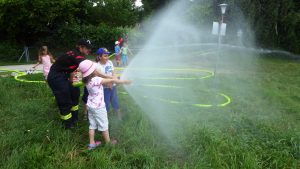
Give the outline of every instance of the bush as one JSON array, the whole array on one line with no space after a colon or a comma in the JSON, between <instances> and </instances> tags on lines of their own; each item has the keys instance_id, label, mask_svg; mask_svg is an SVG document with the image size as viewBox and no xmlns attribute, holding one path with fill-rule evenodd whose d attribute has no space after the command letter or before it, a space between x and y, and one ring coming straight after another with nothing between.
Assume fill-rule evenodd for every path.
<instances>
[{"instance_id":1,"label":"bush","mask_svg":"<svg viewBox=\"0 0 300 169\"><path fill-rule=\"evenodd\" d=\"M14 43L8 42L0 42L0 60L17 60L18 58L21 54L22 53L23 47L19 46Z\"/></svg>"},{"instance_id":2,"label":"bush","mask_svg":"<svg viewBox=\"0 0 300 169\"><path fill-rule=\"evenodd\" d=\"M95 26L91 25L83 26L82 30L83 34L83 37L87 37L88 38L92 41L93 45L95 48L104 47L111 49L113 49L115 44L113 43L125 34L127 34L127 30L126 28L118 27L113 27L103 24L98 25L100 26Z\"/></svg>"},{"instance_id":3,"label":"bush","mask_svg":"<svg viewBox=\"0 0 300 169\"><path fill-rule=\"evenodd\" d=\"M90 39L95 49L101 47L105 47L109 49L113 49L114 45L114 42L127 33L129 29L128 28L116 27L112 27L105 24L101 24L97 26L93 25L80 25L76 23L74 23L67 26L61 28L53 39L49 40L49 41L57 46L58 45L68 47L74 47L74 44L75 46L77 40L81 38L86 38Z\"/></svg>"}]
</instances>

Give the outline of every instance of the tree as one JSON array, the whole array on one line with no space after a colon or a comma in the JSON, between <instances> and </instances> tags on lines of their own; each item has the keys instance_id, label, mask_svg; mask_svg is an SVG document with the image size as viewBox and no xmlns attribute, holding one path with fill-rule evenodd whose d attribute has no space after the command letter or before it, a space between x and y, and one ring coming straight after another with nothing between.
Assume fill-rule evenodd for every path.
<instances>
[{"instance_id":1,"label":"tree","mask_svg":"<svg viewBox=\"0 0 300 169\"><path fill-rule=\"evenodd\" d=\"M124 27L131 27L152 14L166 6L172 0L142 0L143 8L136 8L134 5L135 0L37 0L0 0L0 41L11 41L20 44L32 45L39 41L50 41L58 45L61 44L65 45L69 42L74 42L74 39L82 36L93 35L93 28L96 35L103 36L117 36ZM269 48L280 48L298 53L300 53L300 5L299 0L226 0L229 5L225 18L229 30L232 34L239 28L252 28L255 36L257 45ZM189 10L185 11L189 16L192 21L199 24L206 25L219 18L220 14L219 4L225 2L222 0L194 0ZM99 44L102 39L110 39L106 37L93 37ZM89 33L81 33L87 29ZM116 31L106 31L110 29ZM186 3L190 2L186 0Z\"/></svg>"},{"instance_id":2,"label":"tree","mask_svg":"<svg viewBox=\"0 0 300 169\"><path fill-rule=\"evenodd\" d=\"M138 12L134 6L134 0L101 0L103 1L99 1L93 2L98 5L97 6L89 7L88 12L87 19L89 23L97 24L101 23L102 24L104 23L108 25L116 27L121 26L123 27L128 26L132 26L136 23L138 16L137 12Z\"/></svg>"},{"instance_id":3,"label":"tree","mask_svg":"<svg viewBox=\"0 0 300 169\"><path fill-rule=\"evenodd\" d=\"M146 14L144 14L145 16L149 15L153 12L157 11L161 9L169 2L171 2L171 0L142 0L143 6L144 11L142 11Z\"/></svg>"},{"instance_id":4,"label":"tree","mask_svg":"<svg viewBox=\"0 0 300 169\"><path fill-rule=\"evenodd\" d=\"M29 0L20 1L16 0L2 0L0 3L0 23L1 39L15 40L20 43L31 44L37 39L49 36L57 29L62 25L67 24L75 19L73 15L80 11L79 0L55 0L51 1Z\"/></svg>"}]
</instances>

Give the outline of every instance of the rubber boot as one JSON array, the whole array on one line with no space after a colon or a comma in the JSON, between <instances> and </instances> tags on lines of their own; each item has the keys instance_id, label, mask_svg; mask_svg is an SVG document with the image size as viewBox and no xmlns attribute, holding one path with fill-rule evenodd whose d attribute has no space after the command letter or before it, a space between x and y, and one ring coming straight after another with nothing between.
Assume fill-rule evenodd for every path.
<instances>
[{"instance_id":1,"label":"rubber boot","mask_svg":"<svg viewBox=\"0 0 300 169\"><path fill-rule=\"evenodd\" d=\"M74 124L71 118L67 120L64 120L62 121L64 129L73 129L74 128Z\"/></svg>"},{"instance_id":2,"label":"rubber boot","mask_svg":"<svg viewBox=\"0 0 300 169\"><path fill-rule=\"evenodd\" d=\"M72 115L72 119L71 117L72 120L72 124L73 122L74 127L78 127L78 110L74 111L71 111Z\"/></svg>"}]
</instances>

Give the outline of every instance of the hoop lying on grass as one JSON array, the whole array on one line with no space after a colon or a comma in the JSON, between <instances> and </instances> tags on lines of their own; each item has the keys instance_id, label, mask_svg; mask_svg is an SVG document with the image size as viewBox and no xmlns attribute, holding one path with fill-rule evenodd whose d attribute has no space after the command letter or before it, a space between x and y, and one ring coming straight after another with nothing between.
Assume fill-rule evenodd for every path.
<instances>
[{"instance_id":1,"label":"hoop lying on grass","mask_svg":"<svg viewBox=\"0 0 300 169\"><path fill-rule=\"evenodd\" d=\"M16 80L20 82L33 83L47 83L44 81L34 81L23 79L18 78L24 76L25 76L29 74L33 74L33 73L32 69L30 72L30 70L25 72L17 70L1 69L0 70L1 71L8 72L12 72L15 79ZM42 73L43 72L37 71L34 72L38 73Z\"/></svg>"},{"instance_id":2,"label":"hoop lying on grass","mask_svg":"<svg viewBox=\"0 0 300 169\"><path fill-rule=\"evenodd\" d=\"M218 106L216 107L224 107L230 104L231 102L231 98L223 93L218 93L215 95L223 97L226 100L222 103L216 104L217 105L211 104L199 104L201 103L194 104L190 104L174 100L167 99L158 97L152 98L154 97L142 96L142 98L147 99L151 99L155 100L172 104L184 104L197 107L206 107L206 108ZM199 69L170 69L164 68L166 69L156 69L154 70L162 71L168 71L185 70L197 72L204 72L208 74L208 75L198 78L189 78L187 77L183 78L173 77L175 78L169 77L146 78L148 79L173 80L187 80L204 79L212 77L214 75L212 71ZM0 71L17 73L14 77L15 79L16 80L20 82L33 83L47 83L44 81L35 81L23 79L20 79L20 77L26 76L28 73L21 71L18 70L0 69ZM148 87L169 88L184 88L180 86L161 85L147 84L141 84L139 85L134 85L137 86ZM77 86L82 86L82 82L80 82L75 85ZM124 70L124 68L117 68L117 70ZM123 94L128 94L125 92L120 92ZM41 73L43 72L36 71L36 73ZM146 70L152 70L154 69L143 69ZM133 69L136 70L138 69Z\"/></svg>"},{"instance_id":3,"label":"hoop lying on grass","mask_svg":"<svg viewBox=\"0 0 300 169\"><path fill-rule=\"evenodd\" d=\"M142 81L147 80L156 80L160 82L165 80L174 82L175 81L186 81L186 80L190 81L206 79L210 78L214 76L214 72L210 71L210 70L194 68L126 68L126 72L127 71L134 71L145 72L146 75L141 77L137 77L137 79L141 79ZM183 105L187 105L197 107L207 107L205 108L214 107L223 107L229 105L231 102L231 98L225 94L220 92L218 92L214 94L216 95L216 96L224 98L225 101L221 103L215 104L203 104L197 103L193 104L175 100L174 98L170 99L160 97L156 97L142 96L140 97L147 99L156 100L167 103L174 104ZM161 77L161 74L157 77L150 77L153 76L146 73L153 72L175 73L178 71L179 72L200 73L205 73L205 75L198 77L191 77L193 76L187 77L186 75L183 77L177 77L173 75L171 75L175 77L168 76L170 75L165 75L165 77ZM130 86L133 87L146 87L157 88L176 89L183 90L181 89L186 89L186 87L178 85L177 82L175 85L163 84L154 84L147 83L143 84L134 84ZM115 69L118 70L124 70L125 68L121 68L119 67ZM127 94L126 92L122 92L122 94Z\"/></svg>"}]
</instances>

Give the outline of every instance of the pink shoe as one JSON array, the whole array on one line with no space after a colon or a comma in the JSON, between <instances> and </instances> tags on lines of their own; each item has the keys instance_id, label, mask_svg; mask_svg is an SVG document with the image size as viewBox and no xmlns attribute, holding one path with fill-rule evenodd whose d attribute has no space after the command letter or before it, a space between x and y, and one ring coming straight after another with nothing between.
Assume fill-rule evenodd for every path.
<instances>
[{"instance_id":1,"label":"pink shoe","mask_svg":"<svg viewBox=\"0 0 300 169\"><path fill-rule=\"evenodd\" d=\"M92 150L99 146L100 144L101 146L101 141L96 141L95 144L89 144L88 146L88 150Z\"/></svg>"}]
</instances>

